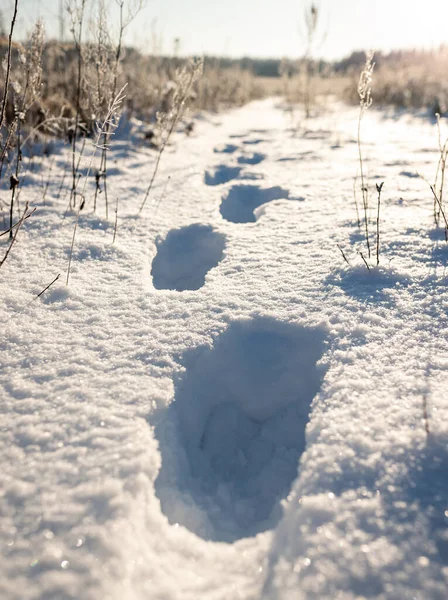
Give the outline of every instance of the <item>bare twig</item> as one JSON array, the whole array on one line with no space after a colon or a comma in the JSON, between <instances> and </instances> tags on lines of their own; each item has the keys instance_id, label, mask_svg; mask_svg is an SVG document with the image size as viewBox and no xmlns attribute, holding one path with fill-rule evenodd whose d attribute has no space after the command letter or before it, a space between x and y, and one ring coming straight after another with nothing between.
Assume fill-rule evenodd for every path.
<instances>
[{"instance_id":1,"label":"bare twig","mask_svg":"<svg viewBox=\"0 0 448 600\"><path fill-rule=\"evenodd\" d=\"M430 185L430 188L439 207L440 214L441 214L444 220L445 224L445 238L447 242L448 240L448 220L443 208L442 203L435 190L434 186Z\"/></svg>"},{"instance_id":2,"label":"bare twig","mask_svg":"<svg viewBox=\"0 0 448 600\"><path fill-rule=\"evenodd\" d=\"M190 69L190 75L186 80L187 69L180 74L180 88L173 113L168 118L168 126L161 145L158 154L152 176L143 201L140 207L139 213L141 213L145 205L150 193L159 168L162 155L171 136L185 109L187 101L190 95L192 85L197 78L202 72L203 64L203 60L196 62L192 62L188 65Z\"/></svg>"},{"instance_id":3,"label":"bare twig","mask_svg":"<svg viewBox=\"0 0 448 600\"><path fill-rule=\"evenodd\" d=\"M361 229L361 224L359 210L357 195L356 188L357 190L357 186L358 172L357 172L354 178L353 185L353 193L356 211L357 220L358 228Z\"/></svg>"},{"instance_id":4,"label":"bare twig","mask_svg":"<svg viewBox=\"0 0 448 600\"><path fill-rule=\"evenodd\" d=\"M357 140L360 170L362 198L363 202L364 218L366 243L369 259L371 255L368 222L368 183L365 176L364 169L364 160L362 151L361 134L361 124L365 111L371 106L372 102L371 91L372 75L374 67L373 59L374 55L373 51L366 52L366 62L363 71L361 72L358 84L358 93L360 100L360 108L358 121Z\"/></svg>"},{"instance_id":5,"label":"bare twig","mask_svg":"<svg viewBox=\"0 0 448 600\"><path fill-rule=\"evenodd\" d=\"M5 116L6 107L9 88L9 83L11 67L11 60L12 38L16 20L18 8L18 0L15 0L13 17L12 18L9 36L8 41L8 48L6 68L6 73L2 103L0 114L0 130L2 128Z\"/></svg>"},{"instance_id":6,"label":"bare twig","mask_svg":"<svg viewBox=\"0 0 448 600\"><path fill-rule=\"evenodd\" d=\"M13 246L16 241L18 233L25 219L32 215L26 215L28 208L28 203L27 201L24 212L21 218L16 227L14 235L12 238L8 248L3 258L0 262L0 267L2 266L7 259L10 253Z\"/></svg>"},{"instance_id":7,"label":"bare twig","mask_svg":"<svg viewBox=\"0 0 448 600\"><path fill-rule=\"evenodd\" d=\"M339 243L337 245L341 253L343 258L348 265L351 266L350 263L347 258L342 248Z\"/></svg>"},{"instance_id":8,"label":"bare twig","mask_svg":"<svg viewBox=\"0 0 448 600\"><path fill-rule=\"evenodd\" d=\"M115 212L115 217L114 230L113 239L112 243L114 243L116 238L117 229L118 219L118 195L116 199Z\"/></svg>"},{"instance_id":9,"label":"bare twig","mask_svg":"<svg viewBox=\"0 0 448 600\"><path fill-rule=\"evenodd\" d=\"M45 287L39 294L37 294L36 298L38 298L43 295L45 291L46 291L59 279L60 275L60 273L59 273L52 282Z\"/></svg>"},{"instance_id":10,"label":"bare twig","mask_svg":"<svg viewBox=\"0 0 448 600\"><path fill-rule=\"evenodd\" d=\"M440 114L436 113L438 133L438 145L440 154L435 177L434 184L434 188L437 192L439 203L435 197L434 206L434 219L436 226L439 226L440 217L441 211L437 212L437 206L443 206L443 193L444 189L446 165L448 150L448 137L442 147L441 138ZM440 184L438 190L437 189L437 185L439 181L439 174L440 176Z\"/></svg>"},{"instance_id":11,"label":"bare twig","mask_svg":"<svg viewBox=\"0 0 448 600\"><path fill-rule=\"evenodd\" d=\"M380 211L381 197L381 193L384 183L383 181L381 184L376 184L376 188L378 193L377 210L376 235L376 261L377 267L379 264L379 259L380 237L380 226L379 228L380 220Z\"/></svg>"},{"instance_id":12,"label":"bare twig","mask_svg":"<svg viewBox=\"0 0 448 600\"><path fill-rule=\"evenodd\" d=\"M80 102L81 98L82 68L83 64L82 49L82 39L84 15L85 6L87 0L81 0L81 4L79 8L76 4L72 7L67 4L72 21L72 32L76 50L78 55L77 68L76 101L76 107L75 122L72 140L72 187L71 191L70 202L74 201L77 182L76 149L76 144L77 132L79 124L81 108Z\"/></svg>"},{"instance_id":13,"label":"bare twig","mask_svg":"<svg viewBox=\"0 0 448 600\"><path fill-rule=\"evenodd\" d=\"M171 176L168 176L167 180L164 187L163 191L155 207L154 215L156 215L158 211L160 205L162 201L165 196L168 184L170 180Z\"/></svg>"},{"instance_id":14,"label":"bare twig","mask_svg":"<svg viewBox=\"0 0 448 600\"><path fill-rule=\"evenodd\" d=\"M7 234L13 229L18 226L21 222L21 220L19 220L19 221L14 224L13 224L12 228L10 228L0 234L0 237ZM36 206L29 214L25 216L24 220L28 219L31 215L32 216L37 209Z\"/></svg>"},{"instance_id":15,"label":"bare twig","mask_svg":"<svg viewBox=\"0 0 448 600\"><path fill-rule=\"evenodd\" d=\"M360 255L365 264L366 267L369 272L371 271L371 268L367 262L362 252L359 252Z\"/></svg>"},{"instance_id":16,"label":"bare twig","mask_svg":"<svg viewBox=\"0 0 448 600\"><path fill-rule=\"evenodd\" d=\"M53 166L54 160L54 156L53 156L50 162L49 169L48 177L44 187L42 199L43 204L45 207L46 199L46 195L50 184L51 174Z\"/></svg>"},{"instance_id":17,"label":"bare twig","mask_svg":"<svg viewBox=\"0 0 448 600\"><path fill-rule=\"evenodd\" d=\"M82 200L76 212L76 217L71 244L69 256L69 261L67 270L66 285L68 285L69 281L74 245L79 219L79 215L85 204L85 189L92 167L94 157L98 148L100 148L100 141L103 134L106 123L113 124L113 117L120 108L125 96L124 91L127 86L127 83L118 93L109 106L109 110L104 121L101 126L98 126L97 132L97 136L93 144L93 148L88 165L87 171L84 180L82 190L80 194Z\"/></svg>"}]
</instances>

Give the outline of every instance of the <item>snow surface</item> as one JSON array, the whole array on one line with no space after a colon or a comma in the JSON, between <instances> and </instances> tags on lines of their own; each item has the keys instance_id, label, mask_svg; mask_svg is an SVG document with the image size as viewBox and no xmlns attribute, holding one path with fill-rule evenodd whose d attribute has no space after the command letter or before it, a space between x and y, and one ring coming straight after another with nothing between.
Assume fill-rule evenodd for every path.
<instances>
[{"instance_id":1,"label":"snow surface","mask_svg":"<svg viewBox=\"0 0 448 600\"><path fill-rule=\"evenodd\" d=\"M103 194L94 215L90 198L80 218L69 286L64 285L75 215L68 207L68 174L59 194L69 151L56 145L52 155L24 159L20 205L28 201L39 209L24 225L10 256L2 267L1 409L0 534L1 547L0 598L8 600L140 600L359 599L363 598L437 600L448 597L448 315L447 244L432 224L432 196L422 176L432 181L438 159L436 126L422 117L369 111L362 125L374 203L374 183L383 181L380 266L368 272L356 251L366 248L357 226L353 198L353 178L357 169L356 110L335 103L292 136L289 118L277 100L267 100L218 116L203 116L191 137L177 136L164 155L151 200L138 215L156 156L138 140L139 123L129 122L119 132L110 153L109 219L105 218ZM114 207L118 199L118 232L113 245ZM59 272L63 275L39 298L35 297ZM430 433L427 437L423 415L426 403ZM0 199L7 205L10 192L3 188ZM336 244L342 247L351 265L345 264ZM9 240L0 237L2 255Z\"/></svg>"}]
</instances>

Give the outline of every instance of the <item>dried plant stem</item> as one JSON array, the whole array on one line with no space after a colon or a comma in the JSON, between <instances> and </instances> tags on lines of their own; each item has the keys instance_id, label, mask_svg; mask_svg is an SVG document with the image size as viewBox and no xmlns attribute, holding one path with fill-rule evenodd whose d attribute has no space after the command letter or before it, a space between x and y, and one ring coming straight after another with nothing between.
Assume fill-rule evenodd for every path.
<instances>
[{"instance_id":1,"label":"dried plant stem","mask_svg":"<svg viewBox=\"0 0 448 600\"><path fill-rule=\"evenodd\" d=\"M177 101L177 102L174 114L171 118L167 132L164 137L158 153L153 173L143 201L140 207L139 213L141 213L145 205L150 193L157 174L161 159L164 151L173 132L183 113L187 99L190 93L191 88L198 74L200 69L202 69L202 62L197 65L193 65L191 71L188 81L182 91L182 95Z\"/></svg>"},{"instance_id":2,"label":"dried plant stem","mask_svg":"<svg viewBox=\"0 0 448 600\"><path fill-rule=\"evenodd\" d=\"M114 243L116 238L117 229L118 221L118 195L116 199L115 211L115 215L114 230L113 239L112 243Z\"/></svg>"},{"instance_id":3,"label":"dried plant stem","mask_svg":"<svg viewBox=\"0 0 448 600\"><path fill-rule=\"evenodd\" d=\"M85 204L85 191L87 182L91 171L94 158L96 152L99 147L99 143L104 132L104 127L107 122L111 123L114 116L118 111L124 98L124 92L126 84L118 93L111 103L107 114L101 128L98 129L96 140L94 141L93 148L88 165L87 171L84 179L82 191L78 194L81 196L81 201L77 209L75 222L70 249L68 266L67 270L66 285L68 285L70 276L71 265L75 240L79 219L79 215Z\"/></svg>"},{"instance_id":4,"label":"dried plant stem","mask_svg":"<svg viewBox=\"0 0 448 600\"><path fill-rule=\"evenodd\" d=\"M361 188L362 196L362 202L364 214L364 227L365 231L366 243L368 254L369 259L371 255L369 236L368 220L368 187L365 181L364 170L364 163L362 151L361 134L361 126L363 111L361 108L359 115L358 121L357 140L358 151L360 168Z\"/></svg>"},{"instance_id":5,"label":"dried plant stem","mask_svg":"<svg viewBox=\"0 0 448 600\"><path fill-rule=\"evenodd\" d=\"M16 226L15 231L8 248L3 258L0 262L0 267L2 266L7 259L10 253L13 246L16 241L18 233L22 225L26 218L28 218L33 213L31 213L27 215L28 207L29 206L28 201L25 206L25 209L23 214Z\"/></svg>"},{"instance_id":6,"label":"dried plant stem","mask_svg":"<svg viewBox=\"0 0 448 600\"><path fill-rule=\"evenodd\" d=\"M167 180L164 187L163 191L155 207L154 215L156 215L162 201L165 196L168 184L170 180L171 176L168 176Z\"/></svg>"},{"instance_id":7,"label":"dried plant stem","mask_svg":"<svg viewBox=\"0 0 448 600\"><path fill-rule=\"evenodd\" d=\"M98 176L97 187L95 193L95 204L94 208L96 208L96 200L99 189L99 178L103 176L105 200L106 218L108 220L108 203L107 180L107 154L110 135L110 125L107 121L103 137L103 143L100 166ZM118 77L118 70L122 46L123 34L126 27L130 21L124 24L123 17L124 0L118 0L119 12L119 33L118 42L115 54L114 71L114 78L112 88L112 99L116 96Z\"/></svg>"},{"instance_id":8,"label":"dried plant stem","mask_svg":"<svg viewBox=\"0 0 448 600\"><path fill-rule=\"evenodd\" d=\"M356 173L353 183L353 193L355 205L357 220L358 227L360 230L361 226L360 216L358 202L356 190L357 186L358 173Z\"/></svg>"},{"instance_id":9,"label":"dried plant stem","mask_svg":"<svg viewBox=\"0 0 448 600\"><path fill-rule=\"evenodd\" d=\"M437 204L439 208L440 215L441 215L444 221L445 225L445 238L447 242L448 240L448 220L443 207L442 203L435 190L434 186L430 185L430 188L433 194L435 201Z\"/></svg>"},{"instance_id":10,"label":"dried plant stem","mask_svg":"<svg viewBox=\"0 0 448 600\"><path fill-rule=\"evenodd\" d=\"M59 199L61 195L62 189L64 185L67 172L67 165L65 164L64 166L63 175L61 179L61 183L58 190L57 198L59 201Z\"/></svg>"},{"instance_id":11,"label":"dried plant stem","mask_svg":"<svg viewBox=\"0 0 448 600\"><path fill-rule=\"evenodd\" d=\"M11 195L10 210L9 219L10 225L9 230L9 234L10 240L13 236L13 224L12 226L13 220L13 214L15 195L16 187L18 187L14 184L12 184L11 187Z\"/></svg>"},{"instance_id":12,"label":"dried plant stem","mask_svg":"<svg viewBox=\"0 0 448 600\"><path fill-rule=\"evenodd\" d=\"M0 158L0 180L2 176L3 167L7 152L8 149L16 127L17 119L14 119L14 120L9 129L6 141L1 151Z\"/></svg>"},{"instance_id":13,"label":"dried plant stem","mask_svg":"<svg viewBox=\"0 0 448 600\"><path fill-rule=\"evenodd\" d=\"M366 267L369 272L371 271L371 269L364 256L362 252L359 252L360 255L363 261L364 262Z\"/></svg>"},{"instance_id":14,"label":"dried plant stem","mask_svg":"<svg viewBox=\"0 0 448 600\"><path fill-rule=\"evenodd\" d=\"M340 251L345 262L350 266L351 266L350 263L347 258L340 244L337 244L338 247Z\"/></svg>"},{"instance_id":15,"label":"dried plant stem","mask_svg":"<svg viewBox=\"0 0 448 600\"><path fill-rule=\"evenodd\" d=\"M378 194L377 208L376 231L376 262L377 266L379 265L380 243L380 213L381 197L381 193L383 186L384 182L380 183L382 184L377 184L376 187Z\"/></svg>"},{"instance_id":16,"label":"dried plant stem","mask_svg":"<svg viewBox=\"0 0 448 600\"><path fill-rule=\"evenodd\" d=\"M75 47L78 55L77 68L76 106L75 121L72 142L72 187L70 199L74 207L75 199L75 195L77 184L77 175L76 154L76 140L80 117L81 84L82 80L82 64L83 62L81 45L82 41L84 14L86 0L81 0L81 6L79 14L78 27L77 33L73 22L73 35L75 43Z\"/></svg>"},{"instance_id":17,"label":"dried plant stem","mask_svg":"<svg viewBox=\"0 0 448 600\"><path fill-rule=\"evenodd\" d=\"M441 115L437 114L438 142L440 154L438 162L434 184L434 190L436 190L437 194L434 199L434 221L436 226L438 227L440 223L440 217L443 210L443 197L445 177L446 166L448 150L448 137L443 146L442 147L441 139L440 116ZM439 180L439 175L440 177L440 184L438 190L437 187Z\"/></svg>"},{"instance_id":18,"label":"dried plant stem","mask_svg":"<svg viewBox=\"0 0 448 600\"><path fill-rule=\"evenodd\" d=\"M0 237L9 233L10 233L11 229L13 229L18 226L21 222L21 220L20 220L17 222L10 228L0 234ZM36 210L36 206L29 214L25 216L24 220L28 219L29 217L33 215Z\"/></svg>"},{"instance_id":19,"label":"dried plant stem","mask_svg":"<svg viewBox=\"0 0 448 600\"><path fill-rule=\"evenodd\" d=\"M11 67L11 60L12 38L16 20L17 16L18 6L18 0L15 0L14 7L13 18L12 16L10 31L8 41L8 48L6 68L6 73L4 86L4 90L0 114L0 131L3 125L5 116L9 87L9 83Z\"/></svg>"},{"instance_id":20,"label":"dried plant stem","mask_svg":"<svg viewBox=\"0 0 448 600\"><path fill-rule=\"evenodd\" d=\"M46 204L46 196L50 182L54 159L54 155L50 163L48 177L44 186L42 200L44 207Z\"/></svg>"},{"instance_id":21,"label":"dried plant stem","mask_svg":"<svg viewBox=\"0 0 448 600\"><path fill-rule=\"evenodd\" d=\"M357 89L360 101L360 106L357 133L357 142L360 168L361 186L362 198L364 214L364 219L366 243L369 259L371 254L369 235L368 200L368 183L365 176L364 169L364 160L362 151L361 134L361 127L362 119L366 110L371 106L372 102L371 92L372 76L374 65L373 60L374 54L373 50L366 52L366 60L365 65L360 75Z\"/></svg>"},{"instance_id":22,"label":"dried plant stem","mask_svg":"<svg viewBox=\"0 0 448 600\"><path fill-rule=\"evenodd\" d=\"M60 273L59 273L52 282L45 287L39 294L37 294L36 298L38 298L44 294L60 277Z\"/></svg>"},{"instance_id":23,"label":"dried plant stem","mask_svg":"<svg viewBox=\"0 0 448 600\"><path fill-rule=\"evenodd\" d=\"M15 174L11 176L11 192L10 215L10 239L13 235L12 230L13 220L13 216L14 202L16 194L16 190L19 184L19 180L18 178L21 158L20 133L20 119L18 123L17 148L17 154L16 163Z\"/></svg>"}]
</instances>

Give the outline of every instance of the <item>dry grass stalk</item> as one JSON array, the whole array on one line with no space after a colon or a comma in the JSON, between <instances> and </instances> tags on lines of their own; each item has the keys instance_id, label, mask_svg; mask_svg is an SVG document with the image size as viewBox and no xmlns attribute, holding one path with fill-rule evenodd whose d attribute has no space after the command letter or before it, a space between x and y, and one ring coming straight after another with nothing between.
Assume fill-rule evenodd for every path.
<instances>
[{"instance_id":1,"label":"dry grass stalk","mask_svg":"<svg viewBox=\"0 0 448 600\"><path fill-rule=\"evenodd\" d=\"M438 133L438 143L440 155L439 156L434 183L431 187L434 197L434 203L433 208L434 216L434 220L436 227L440 226L441 216L445 222L445 227L447 226L444 209L444 190L446 166L448 154L448 137L442 145L441 126L440 122L441 118L439 113L437 113L436 118ZM448 236L446 231L446 236L448 241Z\"/></svg>"},{"instance_id":2,"label":"dry grass stalk","mask_svg":"<svg viewBox=\"0 0 448 600\"><path fill-rule=\"evenodd\" d=\"M8 49L6 61L6 68L4 88L3 96L0 113L0 142L2 141L1 137L3 124L4 124L6 107L8 98L9 86L10 75L11 69L11 60L12 38L17 16L18 8L18 0L15 0L13 16L11 22L10 31L8 39Z\"/></svg>"},{"instance_id":3,"label":"dry grass stalk","mask_svg":"<svg viewBox=\"0 0 448 600\"><path fill-rule=\"evenodd\" d=\"M126 86L124 86L118 93L111 104L108 112L103 123L96 125L96 134L91 155L88 164L86 175L85 175L82 189L80 193L81 201L77 209L74 228L72 238L70 249L66 280L66 286L69 282L70 274L73 252L80 213L85 206L86 202L85 193L86 187L92 168L94 158L98 149L102 149L101 141L107 123L110 128L117 128L117 115L121 110L122 104L125 97L124 92Z\"/></svg>"},{"instance_id":4,"label":"dry grass stalk","mask_svg":"<svg viewBox=\"0 0 448 600\"><path fill-rule=\"evenodd\" d=\"M144 198L139 210L140 214L145 205L150 193L158 171L162 155L175 128L181 119L191 98L192 87L202 73L203 67L203 59L199 60L190 60L182 69L177 72L171 100L170 104L165 111L158 113L157 118L158 126L161 132L162 143L161 142L152 176Z\"/></svg>"},{"instance_id":5,"label":"dry grass stalk","mask_svg":"<svg viewBox=\"0 0 448 600\"><path fill-rule=\"evenodd\" d=\"M60 272L51 282L51 283L46 286L40 293L36 295L36 299L40 297L60 278Z\"/></svg>"},{"instance_id":6,"label":"dry grass stalk","mask_svg":"<svg viewBox=\"0 0 448 600\"><path fill-rule=\"evenodd\" d=\"M303 58L304 74L304 97L305 117L308 119L310 115L312 99L312 90L311 90L313 75L312 52L318 24L319 16L319 8L313 3L305 9L306 46L305 53Z\"/></svg>"},{"instance_id":7,"label":"dry grass stalk","mask_svg":"<svg viewBox=\"0 0 448 600\"><path fill-rule=\"evenodd\" d=\"M377 207L376 231L376 265L379 266L380 244L380 214L381 198L381 194L384 183L383 181L381 184L376 184L376 189L378 194Z\"/></svg>"},{"instance_id":8,"label":"dry grass stalk","mask_svg":"<svg viewBox=\"0 0 448 600\"><path fill-rule=\"evenodd\" d=\"M73 38L77 55L77 72L76 95L75 97L76 107L74 127L72 134L72 186L70 198L70 202L75 206L77 179L76 156L76 142L80 123L83 67L83 60L82 43L84 19L85 9L87 0L80 0L80 4L75 0L68 0L66 4L66 8L69 14L71 22L71 31Z\"/></svg>"},{"instance_id":9,"label":"dry grass stalk","mask_svg":"<svg viewBox=\"0 0 448 600\"><path fill-rule=\"evenodd\" d=\"M10 205L10 228L12 227L14 206L16 196L20 182L19 175L22 158L22 125L25 121L27 113L41 92L42 70L42 55L44 44L44 29L42 21L38 21L34 27L27 43L26 48L19 47L19 60L21 64L21 68L19 74L21 78L13 83L14 99L14 118L9 131L17 131L16 142L16 150L15 171L10 177L11 200ZM12 237L12 229L9 236Z\"/></svg>"},{"instance_id":10,"label":"dry grass stalk","mask_svg":"<svg viewBox=\"0 0 448 600\"><path fill-rule=\"evenodd\" d=\"M374 55L374 51L366 51L366 60L364 68L360 75L358 83L358 93L360 104L360 108L358 121L357 140L359 158L361 183L362 201L364 213L364 217L365 233L368 256L370 259L371 253L369 237L369 220L368 216L369 202L369 196L368 183L364 169L364 160L362 151L361 134L361 127L362 119L367 109L371 106L372 102L371 91L372 77L374 66L373 59Z\"/></svg>"},{"instance_id":11,"label":"dry grass stalk","mask_svg":"<svg viewBox=\"0 0 448 600\"><path fill-rule=\"evenodd\" d=\"M3 258L0 262L0 269L4 263L7 259L11 251L13 246L15 243L19 232L25 220L31 216L34 212L34 210L30 213L28 213L29 203L27 202L23 213L18 223L14 227L15 229L14 234L11 240L7 250Z\"/></svg>"}]
</instances>

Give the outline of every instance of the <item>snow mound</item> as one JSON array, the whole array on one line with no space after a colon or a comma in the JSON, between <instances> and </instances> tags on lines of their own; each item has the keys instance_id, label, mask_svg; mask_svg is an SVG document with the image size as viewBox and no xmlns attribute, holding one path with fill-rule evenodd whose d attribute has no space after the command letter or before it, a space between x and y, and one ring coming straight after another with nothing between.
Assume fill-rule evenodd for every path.
<instances>
[{"instance_id":1,"label":"snow mound","mask_svg":"<svg viewBox=\"0 0 448 600\"><path fill-rule=\"evenodd\" d=\"M223 218L234 223L244 223L256 221L255 209L265 203L278 199L289 198L289 190L283 188L279 186L264 189L254 185L246 185L242 184L233 186L227 195L222 201L220 211Z\"/></svg>"},{"instance_id":2,"label":"snow mound","mask_svg":"<svg viewBox=\"0 0 448 600\"><path fill-rule=\"evenodd\" d=\"M324 369L317 364L324 351L324 333L320 328L310 329L263 318L233 322L216 341L212 349L201 348L188 352L183 361L187 369L175 392L175 398L156 430L162 454L162 467L156 486L162 509L171 523L180 523L203 538L229 542L275 527L282 514L280 501L287 496L296 477L300 458L305 448L305 431L313 398L320 389ZM175 449L170 431L172 421L176 423L179 448ZM202 523L197 513L198 509L206 515ZM183 494L184 502L178 502Z\"/></svg>"},{"instance_id":3,"label":"snow mound","mask_svg":"<svg viewBox=\"0 0 448 600\"><path fill-rule=\"evenodd\" d=\"M204 285L206 274L222 260L225 246L225 236L211 227L199 224L193 224L179 229L171 230L163 241L159 240L157 244L157 253L153 261L151 272L153 279L153 284L156 289L164 289L182 291L199 289Z\"/></svg>"},{"instance_id":4,"label":"snow mound","mask_svg":"<svg viewBox=\"0 0 448 600\"><path fill-rule=\"evenodd\" d=\"M335 272L331 273L327 278L327 282L332 285L336 285L342 288L346 294L357 298L364 301L370 301L390 299L390 295L395 291L406 287L410 284L410 280L406 274L399 272L391 266L373 266L368 270L364 264L348 267L344 267Z\"/></svg>"}]
</instances>

